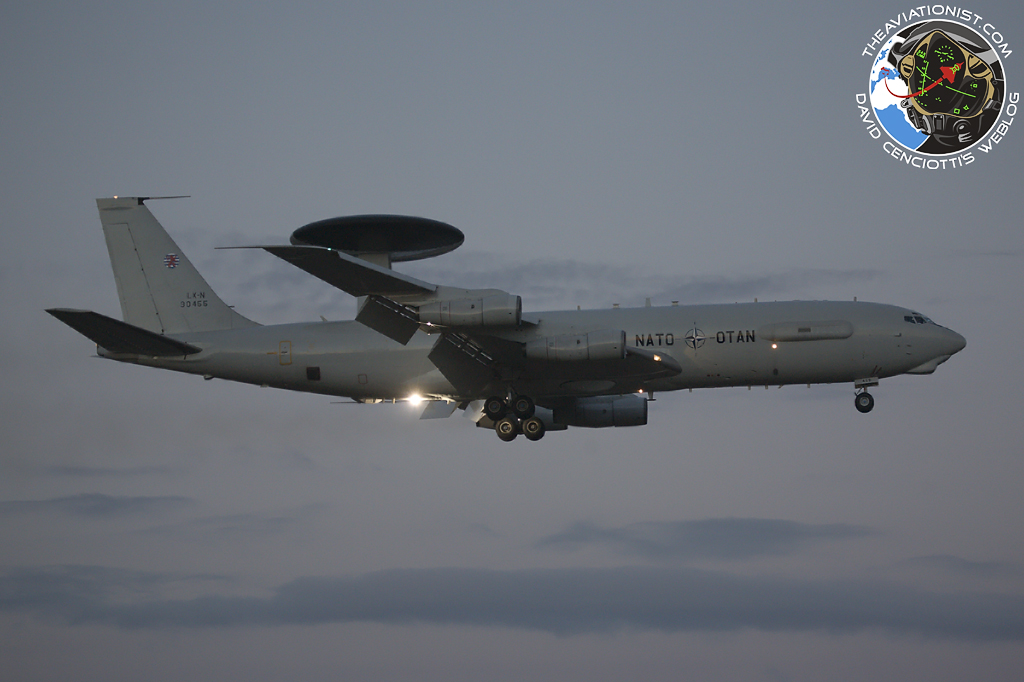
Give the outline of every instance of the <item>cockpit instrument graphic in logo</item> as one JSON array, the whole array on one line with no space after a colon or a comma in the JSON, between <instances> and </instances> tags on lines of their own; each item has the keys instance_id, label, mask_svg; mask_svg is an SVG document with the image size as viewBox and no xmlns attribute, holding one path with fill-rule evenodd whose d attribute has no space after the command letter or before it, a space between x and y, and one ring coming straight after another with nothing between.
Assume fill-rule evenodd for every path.
<instances>
[{"instance_id":1,"label":"cockpit instrument graphic in logo","mask_svg":"<svg viewBox=\"0 0 1024 682\"><path fill-rule=\"evenodd\" d=\"M999 143L1013 121L1020 93L1007 93L1003 60L1012 53L1002 35L979 15L964 9L935 5L901 13L873 36L863 53L873 57L868 94L856 96L862 118L872 139L882 140L886 153L910 166L932 170L962 167L976 160L971 148L981 145L976 151L989 152Z\"/></svg>"},{"instance_id":2,"label":"cockpit instrument graphic in logo","mask_svg":"<svg viewBox=\"0 0 1024 682\"><path fill-rule=\"evenodd\" d=\"M982 36L968 27L945 21L928 21L911 26L893 36L883 47L871 73L871 103L884 129L903 147L923 154L940 155L958 152L974 145L989 132L1001 112L1004 96L1003 70L997 53Z\"/></svg>"}]
</instances>

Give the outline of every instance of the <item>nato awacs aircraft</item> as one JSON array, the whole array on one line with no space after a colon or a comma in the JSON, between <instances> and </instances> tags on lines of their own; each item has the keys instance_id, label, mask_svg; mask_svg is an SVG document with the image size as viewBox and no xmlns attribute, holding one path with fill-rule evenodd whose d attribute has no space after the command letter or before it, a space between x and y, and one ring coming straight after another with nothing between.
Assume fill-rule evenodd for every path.
<instances>
[{"instance_id":1,"label":"nato awacs aircraft","mask_svg":"<svg viewBox=\"0 0 1024 682\"><path fill-rule=\"evenodd\" d=\"M392 263L440 255L462 245L463 233L450 225L428 219L386 215L351 216L312 223L293 232L289 245L242 247L262 249L359 299L356 320L261 326L238 313L220 299L150 212L143 198L116 197L96 200L123 312L123 322L85 310L53 309L47 311L96 343L98 355L114 360L265 386L345 397L364 403L415 399L427 401L421 418L447 417L460 407L507 442L522 434L532 441L567 427L639 426L648 423L648 402L656 392L682 389L852 382L857 410L869 413L875 401L867 389L896 374L929 374L966 344L964 337L913 311L891 305L851 301L777 302L523 313L520 296L494 289L464 289L436 285L393 271Z\"/></svg>"}]
</instances>

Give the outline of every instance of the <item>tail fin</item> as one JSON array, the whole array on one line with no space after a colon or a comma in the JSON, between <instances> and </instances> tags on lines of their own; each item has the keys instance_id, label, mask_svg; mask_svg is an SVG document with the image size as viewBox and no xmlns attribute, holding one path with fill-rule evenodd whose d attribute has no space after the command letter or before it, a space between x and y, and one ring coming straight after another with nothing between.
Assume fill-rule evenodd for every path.
<instances>
[{"instance_id":1,"label":"tail fin","mask_svg":"<svg viewBox=\"0 0 1024 682\"><path fill-rule=\"evenodd\" d=\"M116 281L124 322L160 334L219 330L251 326L256 324L234 311L220 299L171 238L144 204L145 198L97 198L97 205Z\"/></svg>"}]
</instances>

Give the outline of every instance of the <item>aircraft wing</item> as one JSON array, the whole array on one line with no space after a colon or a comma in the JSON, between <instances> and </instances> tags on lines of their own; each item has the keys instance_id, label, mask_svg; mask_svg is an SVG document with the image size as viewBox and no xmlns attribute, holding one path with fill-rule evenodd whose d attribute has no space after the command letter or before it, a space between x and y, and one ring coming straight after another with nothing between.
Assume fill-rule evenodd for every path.
<instances>
[{"instance_id":1,"label":"aircraft wing","mask_svg":"<svg viewBox=\"0 0 1024 682\"><path fill-rule=\"evenodd\" d=\"M436 286L337 250L317 246L295 245L280 245L278 246L238 247L233 248L261 248L356 298L373 294L384 296L426 296L436 292Z\"/></svg>"},{"instance_id":2,"label":"aircraft wing","mask_svg":"<svg viewBox=\"0 0 1024 682\"><path fill-rule=\"evenodd\" d=\"M397 272L339 250L313 245L276 245L237 248L260 248L351 295L362 299L355 320L404 345L422 328L438 333L439 337L428 356L431 361L462 397L477 397L512 377L517 381L535 385L537 394L559 394L573 384L577 392L597 383L630 392L641 382L678 374L682 369L672 357L637 348L624 348L617 359L561 362L545 362L528 358L526 342L506 336L522 328L536 325L537 321L521 318L521 298L496 290L462 290L438 286Z\"/></svg>"},{"instance_id":3,"label":"aircraft wing","mask_svg":"<svg viewBox=\"0 0 1024 682\"><path fill-rule=\"evenodd\" d=\"M558 363L540 362L526 358L523 343L485 334L446 332L441 334L428 356L431 361L462 396L477 396L488 390L488 386L514 375L520 384L535 386L537 395L582 392L587 392L586 386L601 383L601 392L615 386L625 392L632 392L639 383L677 375L682 371L680 364L669 355L644 348L626 348L622 359Z\"/></svg>"},{"instance_id":4,"label":"aircraft wing","mask_svg":"<svg viewBox=\"0 0 1024 682\"><path fill-rule=\"evenodd\" d=\"M362 299L355 320L394 340L405 345L422 325L441 328L521 325L521 299L497 290L468 290L438 286L395 271L339 250L315 245L270 245L261 246L219 247L224 248L260 248L353 296ZM423 305L432 306L425 314Z\"/></svg>"},{"instance_id":5,"label":"aircraft wing","mask_svg":"<svg viewBox=\"0 0 1024 682\"><path fill-rule=\"evenodd\" d=\"M416 313L399 300L420 300L431 297L438 290L437 286L397 272L335 249L308 245L271 245L264 246L220 247L225 249L240 248L260 248L341 290L355 297L364 299L356 317L357 321L402 344L406 344L420 326Z\"/></svg>"}]
</instances>

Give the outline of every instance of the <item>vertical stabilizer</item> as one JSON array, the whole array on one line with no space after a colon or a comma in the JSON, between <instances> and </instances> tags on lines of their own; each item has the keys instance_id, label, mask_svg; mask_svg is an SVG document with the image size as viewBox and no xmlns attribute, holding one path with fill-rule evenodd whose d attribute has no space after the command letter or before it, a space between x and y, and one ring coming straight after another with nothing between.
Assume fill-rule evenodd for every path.
<instances>
[{"instance_id":1,"label":"vertical stabilizer","mask_svg":"<svg viewBox=\"0 0 1024 682\"><path fill-rule=\"evenodd\" d=\"M234 311L221 300L171 238L144 204L145 198L97 198L97 205L116 281L124 322L161 334L220 330L250 326L256 324Z\"/></svg>"}]
</instances>

